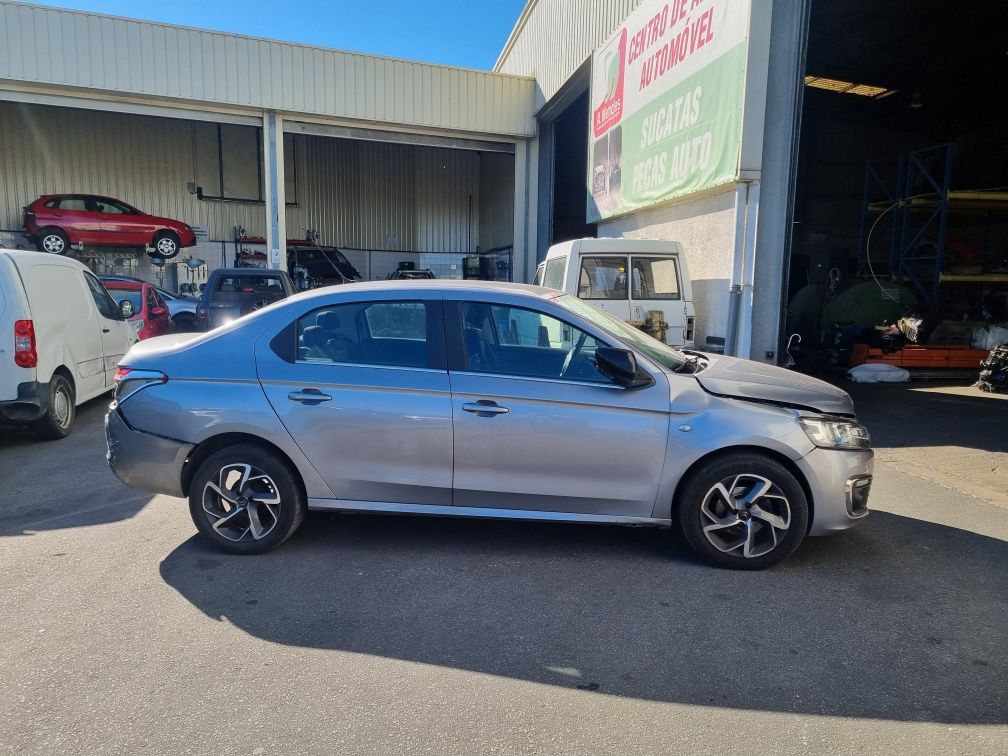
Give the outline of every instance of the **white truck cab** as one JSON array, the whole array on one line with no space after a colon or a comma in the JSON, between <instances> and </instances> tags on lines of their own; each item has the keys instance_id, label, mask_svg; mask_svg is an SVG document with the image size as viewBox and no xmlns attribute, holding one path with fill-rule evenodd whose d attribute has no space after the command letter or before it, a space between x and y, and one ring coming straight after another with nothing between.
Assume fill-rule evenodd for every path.
<instances>
[{"instance_id":1,"label":"white truck cab","mask_svg":"<svg viewBox=\"0 0 1008 756\"><path fill-rule=\"evenodd\" d=\"M113 389L118 362L138 338L124 314L96 276L81 263L70 258L33 251L0 249L0 426L29 425L44 439L64 438L72 428L76 406Z\"/></svg>"},{"instance_id":2,"label":"white truck cab","mask_svg":"<svg viewBox=\"0 0 1008 756\"><path fill-rule=\"evenodd\" d=\"M553 245L547 252L546 259L538 266L535 284L564 291L652 334L664 332L664 341L671 346L693 348L695 315L689 274L681 247L677 242L618 238L586 238ZM654 317L660 310L662 319Z\"/></svg>"}]
</instances>

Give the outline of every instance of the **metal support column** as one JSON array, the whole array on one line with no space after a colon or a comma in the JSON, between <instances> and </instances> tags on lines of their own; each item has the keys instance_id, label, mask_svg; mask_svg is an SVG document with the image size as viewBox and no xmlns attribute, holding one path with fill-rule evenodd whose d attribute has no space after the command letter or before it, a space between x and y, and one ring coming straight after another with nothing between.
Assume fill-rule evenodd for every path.
<instances>
[{"instance_id":1,"label":"metal support column","mask_svg":"<svg viewBox=\"0 0 1008 756\"><path fill-rule=\"evenodd\" d=\"M275 269L286 268L286 211L284 165L284 148L282 116L274 111L265 111L263 117L263 136L264 186L266 220L267 266Z\"/></svg>"}]
</instances>

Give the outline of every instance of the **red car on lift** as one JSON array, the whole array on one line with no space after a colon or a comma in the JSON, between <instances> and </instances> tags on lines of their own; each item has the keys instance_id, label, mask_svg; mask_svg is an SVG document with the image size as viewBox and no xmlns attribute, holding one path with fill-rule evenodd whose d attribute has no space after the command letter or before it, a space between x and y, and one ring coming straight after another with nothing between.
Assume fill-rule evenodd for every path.
<instances>
[{"instance_id":1,"label":"red car on lift","mask_svg":"<svg viewBox=\"0 0 1008 756\"><path fill-rule=\"evenodd\" d=\"M126 281L113 277L101 277L102 283L120 307L125 299L132 303L133 315L126 318L141 340L173 332L173 324L167 306L154 285L138 281Z\"/></svg>"},{"instance_id":2,"label":"red car on lift","mask_svg":"<svg viewBox=\"0 0 1008 756\"><path fill-rule=\"evenodd\" d=\"M34 241L40 251L65 255L70 247L79 243L100 247L152 247L157 254L166 259L174 258L182 248L195 246L197 237L191 226L180 221L149 215L119 200L102 196L81 194L42 195L24 208L24 225L28 237Z\"/></svg>"}]
</instances>

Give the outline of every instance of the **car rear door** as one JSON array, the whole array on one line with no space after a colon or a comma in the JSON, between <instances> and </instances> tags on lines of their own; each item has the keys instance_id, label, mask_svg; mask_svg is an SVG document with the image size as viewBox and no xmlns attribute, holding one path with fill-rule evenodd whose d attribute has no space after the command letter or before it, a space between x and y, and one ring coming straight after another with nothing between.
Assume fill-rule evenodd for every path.
<instances>
[{"instance_id":1,"label":"car rear door","mask_svg":"<svg viewBox=\"0 0 1008 756\"><path fill-rule=\"evenodd\" d=\"M660 310L667 324L665 342L671 345L681 347L685 345L687 333L687 309L683 298L677 255L632 255L630 269L630 316L634 321L644 321L649 311Z\"/></svg>"},{"instance_id":2,"label":"car rear door","mask_svg":"<svg viewBox=\"0 0 1008 756\"><path fill-rule=\"evenodd\" d=\"M389 295L380 302L339 298L302 302L298 311L255 344L258 378L277 416L339 500L434 505L451 505L452 459L452 410L448 375L445 363L440 293L416 291L408 295Z\"/></svg>"},{"instance_id":3,"label":"car rear door","mask_svg":"<svg viewBox=\"0 0 1008 756\"><path fill-rule=\"evenodd\" d=\"M654 385L629 391L610 382L598 373L591 360L596 347L607 343L562 318L565 311L555 306L553 312L484 299L467 301L463 292L453 301L445 300L454 429L454 505L624 517L651 517L665 458L669 418L669 387L665 375L655 370Z\"/></svg>"},{"instance_id":4,"label":"car rear door","mask_svg":"<svg viewBox=\"0 0 1008 756\"><path fill-rule=\"evenodd\" d=\"M52 208L46 215L52 219L51 224L61 228L68 232L71 238L71 243L82 242L86 244L98 245L102 243L100 220L97 213L92 210L94 206L90 197L78 195L60 197L56 207Z\"/></svg>"}]
</instances>

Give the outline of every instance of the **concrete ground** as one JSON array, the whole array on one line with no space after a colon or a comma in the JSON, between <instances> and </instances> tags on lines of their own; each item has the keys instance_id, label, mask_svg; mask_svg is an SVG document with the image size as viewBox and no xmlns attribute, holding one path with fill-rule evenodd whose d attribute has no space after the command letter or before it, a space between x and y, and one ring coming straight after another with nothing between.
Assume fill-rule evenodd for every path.
<instances>
[{"instance_id":1,"label":"concrete ground","mask_svg":"<svg viewBox=\"0 0 1008 756\"><path fill-rule=\"evenodd\" d=\"M809 539L787 563L761 574L719 571L698 563L680 537L652 530L359 516L313 516L285 548L261 558L235 558L216 553L196 538L183 501L142 495L119 484L104 466L100 400L82 409L75 435L58 443L38 443L27 433L0 430L0 750L13 753L195 753L248 754L351 753L641 753L881 752L1008 753L1008 524L1004 497L1008 450L1008 401L919 378L907 386L850 386L880 450L871 516L860 528L829 539Z\"/></svg>"}]
</instances>

